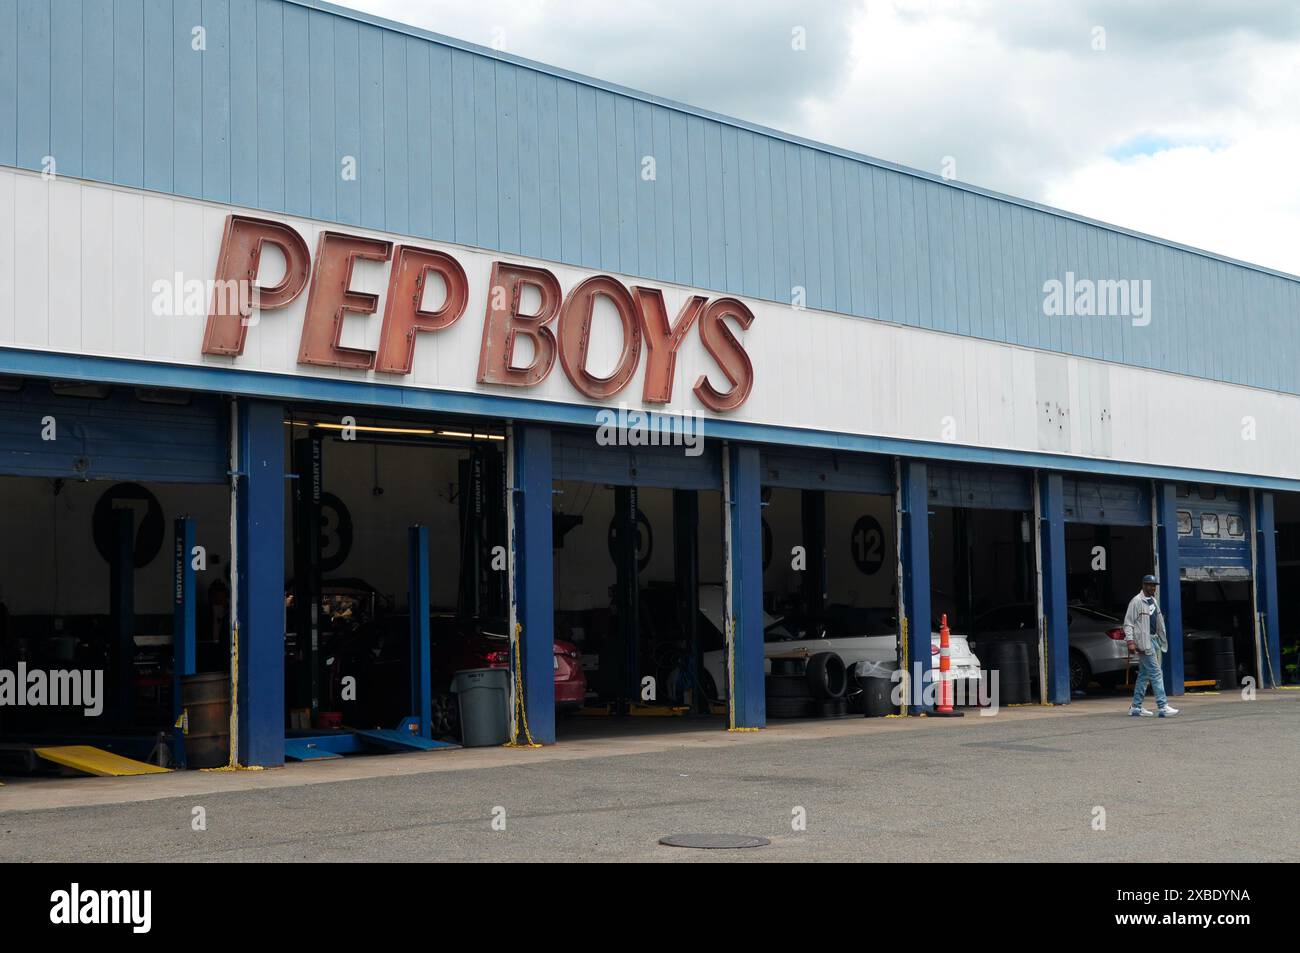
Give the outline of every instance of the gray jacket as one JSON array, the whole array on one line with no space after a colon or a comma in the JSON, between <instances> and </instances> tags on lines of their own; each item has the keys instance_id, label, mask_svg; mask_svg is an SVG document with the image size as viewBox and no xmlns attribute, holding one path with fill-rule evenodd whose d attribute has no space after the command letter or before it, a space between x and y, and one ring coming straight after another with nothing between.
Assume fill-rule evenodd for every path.
<instances>
[{"instance_id":1,"label":"gray jacket","mask_svg":"<svg viewBox=\"0 0 1300 953\"><path fill-rule=\"evenodd\" d=\"M1143 654L1149 654L1152 650L1153 645L1162 652L1167 651L1168 643L1163 614L1159 609L1158 601L1153 601L1149 607L1146 596L1140 592L1130 602L1123 623L1126 639L1134 642L1138 650ZM1152 624L1153 617L1155 623L1153 631Z\"/></svg>"}]
</instances>

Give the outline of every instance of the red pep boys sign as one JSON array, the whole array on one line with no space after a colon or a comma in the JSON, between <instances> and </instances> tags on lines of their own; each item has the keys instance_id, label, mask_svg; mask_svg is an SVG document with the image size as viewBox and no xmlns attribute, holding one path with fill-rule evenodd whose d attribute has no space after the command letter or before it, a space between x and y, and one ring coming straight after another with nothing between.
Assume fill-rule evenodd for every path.
<instances>
[{"instance_id":1,"label":"red pep boys sign","mask_svg":"<svg viewBox=\"0 0 1300 953\"><path fill-rule=\"evenodd\" d=\"M205 355L242 355L253 309L253 295L222 293L231 288L253 288L259 312L283 308L308 291L297 363L371 371L397 376L410 375L420 333L444 330L462 318L470 298L466 271L452 255L428 248L330 231L321 233L314 261L303 237L293 227L276 221L231 214L226 219L202 349ZM747 400L753 385L753 366L727 318L744 330L755 320L746 304L732 297L689 296L674 318L669 317L661 289L637 285L629 288L613 276L595 273L564 292L554 274L546 268L496 261L492 267L478 363L477 383L529 388L546 379L558 358L567 380L584 396L602 401L621 393L638 370L644 343L647 359L642 398L648 405L671 402L677 351L692 329L731 387L720 391L702 374L692 387L699 401L715 412L733 411ZM391 262L377 351L341 345L344 316L376 314L379 296L351 290L354 263L358 261ZM597 298L611 303L621 326L622 352L608 376L596 376L586 368ZM285 275L274 288L255 285L264 246L273 245L285 258ZM426 282L436 274L446 290L438 309L426 311L423 301ZM532 345L532 363L515 365L515 345L522 336ZM520 305L525 290L531 288L540 298L540 306L528 313Z\"/></svg>"}]
</instances>

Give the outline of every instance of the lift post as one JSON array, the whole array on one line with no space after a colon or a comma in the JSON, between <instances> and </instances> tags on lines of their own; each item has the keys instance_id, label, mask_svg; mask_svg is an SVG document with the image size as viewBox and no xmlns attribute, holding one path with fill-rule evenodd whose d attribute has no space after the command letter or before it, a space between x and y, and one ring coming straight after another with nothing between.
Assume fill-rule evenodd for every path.
<instances>
[{"instance_id":1,"label":"lift post","mask_svg":"<svg viewBox=\"0 0 1300 953\"><path fill-rule=\"evenodd\" d=\"M674 547L674 576L677 581L677 609L684 628L687 656L692 677L690 686L693 713L708 714L709 702L702 689L703 664L698 622L699 608L699 558L698 535L699 513L697 491L673 489Z\"/></svg>"},{"instance_id":2,"label":"lift post","mask_svg":"<svg viewBox=\"0 0 1300 953\"><path fill-rule=\"evenodd\" d=\"M294 608L294 626L297 654L291 675L290 708L308 708L314 720L319 708L320 678L318 655L321 591L321 506L323 475L322 438L318 430L312 429L309 434L294 441L292 458L296 478L293 482Z\"/></svg>"},{"instance_id":3,"label":"lift post","mask_svg":"<svg viewBox=\"0 0 1300 953\"><path fill-rule=\"evenodd\" d=\"M807 563L801 580L805 610L810 620L820 622L824 617L827 598L826 505L825 491L803 489L801 493L801 528Z\"/></svg>"},{"instance_id":4,"label":"lift post","mask_svg":"<svg viewBox=\"0 0 1300 953\"><path fill-rule=\"evenodd\" d=\"M621 485L615 487L615 524L614 541L616 572L616 601L618 633L621 651L614 653L618 663L614 668L614 677L610 686L614 694L615 710L625 714L640 701L640 688L637 676L639 668L639 579L637 556L639 536L637 487Z\"/></svg>"},{"instance_id":5,"label":"lift post","mask_svg":"<svg viewBox=\"0 0 1300 953\"><path fill-rule=\"evenodd\" d=\"M408 599L410 630L410 658L411 716L418 724L418 736L427 739L431 737L430 606L428 546L428 528L421 525L414 525L408 528L409 562Z\"/></svg>"},{"instance_id":6,"label":"lift post","mask_svg":"<svg viewBox=\"0 0 1300 953\"><path fill-rule=\"evenodd\" d=\"M135 535L134 514L130 509L121 508L113 511L114 548L110 571L110 611L115 636L116 704L115 721L119 728L130 726L135 720L134 634L135 624L134 598L135 566Z\"/></svg>"},{"instance_id":7,"label":"lift post","mask_svg":"<svg viewBox=\"0 0 1300 953\"><path fill-rule=\"evenodd\" d=\"M174 520L174 594L172 643L173 647L173 677L172 700L174 735L172 759L180 768L186 765L184 738L185 730L182 724L184 709L182 688L184 677L194 674L196 665L196 576L192 558L195 542L195 526L192 517L182 517Z\"/></svg>"}]
</instances>

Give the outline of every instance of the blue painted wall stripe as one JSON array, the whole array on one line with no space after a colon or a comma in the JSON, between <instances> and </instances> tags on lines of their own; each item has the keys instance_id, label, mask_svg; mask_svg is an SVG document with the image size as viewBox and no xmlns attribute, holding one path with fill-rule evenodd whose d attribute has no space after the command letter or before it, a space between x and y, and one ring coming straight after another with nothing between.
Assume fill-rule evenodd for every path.
<instances>
[{"instance_id":1,"label":"blue painted wall stripe","mask_svg":"<svg viewBox=\"0 0 1300 953\"><path fill-rule=\"evenodd\" d=\"M337 402L406 411L455 414L596 427L599 407L519 399L501 395L429 390L345 380L73 355L0 347L0 374L90 381L302 401ZM1300 492L1300 479L1141 464L1058 455L771 426L724 420L709 422L709 432L715 438L794 447L810 447L856 453L897 455L926 460L1054 470L1061 472L1235 486Z\"/></svg>"}]
</instances>

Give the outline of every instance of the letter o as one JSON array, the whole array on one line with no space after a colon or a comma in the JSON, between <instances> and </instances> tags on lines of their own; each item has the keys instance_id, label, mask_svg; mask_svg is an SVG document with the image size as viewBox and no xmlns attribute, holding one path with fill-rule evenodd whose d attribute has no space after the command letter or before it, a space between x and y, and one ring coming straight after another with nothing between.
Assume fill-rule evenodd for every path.
<instances>
[{"instance_id":1,"label":"letter o","mask_svg":"<svg viewBox=\"0 0 1300 953\"><path fill-rule=\"evenodd\" d=\"M642 341L640 323L631 294L621 282L607 275L597 275L585 279L571 290L562 304L558 324L560 357L565 374L576 389L589 398L600 399L612 397L624 389L633 377L638 365ZM586 369L595 299L604 295L616 308L622 327L622 350L614 371L607 378L594 375Z\"/></svg>"}]
</instances>

